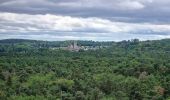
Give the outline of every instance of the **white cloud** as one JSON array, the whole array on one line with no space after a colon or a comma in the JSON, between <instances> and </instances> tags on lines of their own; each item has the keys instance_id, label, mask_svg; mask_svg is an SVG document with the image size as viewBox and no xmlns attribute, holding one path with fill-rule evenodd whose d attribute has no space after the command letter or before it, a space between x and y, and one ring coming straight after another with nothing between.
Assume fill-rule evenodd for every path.
<instances>
[{"instance_id":1,"label":"white cloud","mask_svg":"<svg viewBox=\"0 0 170 100\"><path fill-rule=\"evenodd\" d=\"M43 15L33 15L23 14L5 13L0 13L1 26L2 26L8 30L13 30L13 28L17 28L16 29L25 27L25 31L30 31L37 30L42 31L40 30L49 31L84 31L88 31L92 30L97 31L103 31L101 30L108 32L121 32L122 30L121 28L116 25L112 22L111 21L98 18L77 18L66 16L58 16L49 14ZM22 26L23 25L25 26Z\"/></svg>"},{"instance_id":2,"label":"white cloud","mask_svg":"<svg viewBox=\"0 0 170 100\"><path fill-rule=\"evenodd\" d=\"M27 37L31 37L33 36L42 39L48 39L46 38L53 39L93 39L97 40L97 39L101 40L104 39L106 40L111 38L115 40L118 39L141 38L141 39L146 38L146 40L148 36L153 36L149 38L154 38L155 35L157 38L166 37L170 36L170 25L168 24L161 25L157 24L141 23L132 23L116 22L105 19L90 17L92 18L69 17L71 16L61 16L49 14L43 15L32 15L26 14L6 13L0 13L0 30L1 38L9 37L11 36L18 37L23 36Z\"/></svg>"}]
</instances>

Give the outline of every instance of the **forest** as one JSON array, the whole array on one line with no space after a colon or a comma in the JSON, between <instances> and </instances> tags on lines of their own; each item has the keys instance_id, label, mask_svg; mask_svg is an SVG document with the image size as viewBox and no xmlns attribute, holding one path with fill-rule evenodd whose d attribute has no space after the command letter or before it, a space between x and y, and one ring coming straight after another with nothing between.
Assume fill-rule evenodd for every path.
<instances>
[{"instance_id":1,"label":"forest","mask_svg":"<svg viewBox=\"0 0 170 100\"><path fill-rule=\"evenodd\" d=\"M0 100L170 100L170 39L157 40L139 41L138 39L126 40L119 42L106 42L84 41L77 41L78 45L85 46L108 46L107 48L103 48L95 50L86 50L88 51L81 50L77 52L59 49L49 49L55 47L67 46L70 41L41 41L35 40L13 39L8 39L6 40L0 40Z\"/></svg>"}]
</instances>

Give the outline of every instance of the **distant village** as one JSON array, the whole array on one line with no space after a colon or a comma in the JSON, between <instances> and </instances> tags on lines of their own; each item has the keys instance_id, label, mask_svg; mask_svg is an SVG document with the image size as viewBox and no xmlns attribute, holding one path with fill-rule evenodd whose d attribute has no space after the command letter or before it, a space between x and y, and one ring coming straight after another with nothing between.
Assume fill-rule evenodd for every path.
<instances>
[{"instance_id":1,"label":"distant village","mask_svg":"<svg viewBox=\"0 0 170 100\"><path fill-rule=\"evenodd\" d=\"M72 51L76 51L77 52L81 50L87 51L88 50L96 50L102 48L106 48L109 46L79 46L76 41L75 41L71 43L66 47L58 47L52 48L53 50L58 49L60 49Z\"/></svg>"}]
</instances>

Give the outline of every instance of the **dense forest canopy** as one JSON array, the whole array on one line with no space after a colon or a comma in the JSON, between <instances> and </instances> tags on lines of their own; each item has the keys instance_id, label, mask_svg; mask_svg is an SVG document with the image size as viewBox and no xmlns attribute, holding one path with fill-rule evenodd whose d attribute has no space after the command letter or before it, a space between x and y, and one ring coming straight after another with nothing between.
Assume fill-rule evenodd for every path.
<instances>
[{"instance_id":1,"label":"dense forest canopy","mask_svg":"<svg viewBox=\"0 0 170 100\"><path fill-rule=\"evenodd\" d=\"M170 39L159 40L149 41L140 41L137 39L127 41L115 42L105 42L83 41L77 41L78 45L83 46L108 46L107 48L103 48L95 50L86 50L88 51L81 50L78 52L74 52L66 50L58 49L49 49L56 47L66 47L72 41L42 41L32 40L10 39L5 40L0 40L0 100L169 100L170 98Z\"/></svg>"}]
</instances>

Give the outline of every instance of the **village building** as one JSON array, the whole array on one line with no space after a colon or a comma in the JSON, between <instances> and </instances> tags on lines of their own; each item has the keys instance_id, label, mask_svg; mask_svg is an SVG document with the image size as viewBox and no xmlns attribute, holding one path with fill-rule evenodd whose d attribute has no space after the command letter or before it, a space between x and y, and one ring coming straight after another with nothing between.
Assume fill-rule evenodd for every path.
<instances>
[{"instance_id":1,"label":"village building","mask_svg":"<svg viewBox=\"0 0 170 100\"><path fill-rule=\"evenodd\" d=\"M67 48L67 50L72 51L78 51L82 48L79 46L78 46L76 41L72 42L74 43L70 43L70 44Z\"/></svg>"}]
</instances>

